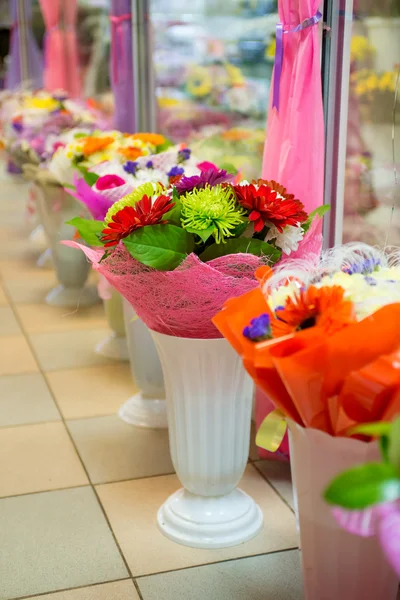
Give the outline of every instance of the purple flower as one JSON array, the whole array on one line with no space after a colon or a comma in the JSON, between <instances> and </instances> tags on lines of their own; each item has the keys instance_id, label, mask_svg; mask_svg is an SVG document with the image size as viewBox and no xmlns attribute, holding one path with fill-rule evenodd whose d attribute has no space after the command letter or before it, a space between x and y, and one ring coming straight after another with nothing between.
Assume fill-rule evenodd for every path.
<instances>
[{"instance_id":1,"label":"purple flower","mask_svg":"<svg viewBox=\"0 0 400 600\"><path fill-rule=\"evenodd\" d=\"M381 266L381 261L378 259L373 257L352 265L342 270L346 273L352 275L358 273L365 274L365 275L373 273L377 268Z\"/></svg>"},{"instance_id":2,"label":"purple flower","mask_svg":"<svg viewBox=\"0 0 400 600\"><path fill-rule=\"evenodd\" d=\"M169 178L175 177L179 177L179 176L184 174L184 169L178 166L173 166L167 174Z\"/></svg>"},{"instance_id":3,"label":"purple flower","mask_svg":"<svg viewBox=\"0 0 400 600\"><path fill-rule=\"evenodd\" d=\"M263 313L258 317L251 319L250 325L246 326L243 330L243 335L248 339L253 342L257 342L271 338L270 317L268 313Z\"/></svg>"},{"instance_id":4,"label":"purple flower","mask_svg":"<svg viewBox=\"0 0 400 600\"><path fill-rule=\"evenodd\" d=\"M153 168L153 161L149 160L146 164L146 168L151 169Z\"/></svg>"},{"instance_id":5,"label":"purple flower","mask_svg":"<svg viewBox=\"0 0 400 600\"><path fill-rule=\"evenodd\" d=\"M198 175L187 177L183 177L180 181L175 184L179 194L184 194L189 192L196 188L201 189L207 186L213 187L224 182L228 182L233 181L234 175L229 174L224 170L220 170L208 169L210 170L203 171Z\"/></svg>"},{"instance_id":6,"label":"purple flower","mask_svg":"<svg viewBox=\"0 0 400 600\"><path fill-rule=\"evenodd\" d=\"M178 153L178 163L180 163L189 160L189 159L191 155L191 150L188 148L182 148Z\"/></svg>"},{"instance_id":7,"label":"purple flower","mask_svg":"<svg viewBox=\"0 0 400 600\"><path fill-rule=\"evenodd\" d=\"M12 127L17 133L21 133L22 132L24 128L21 122L19 121L15 121L12 123Z\"/></svg>"},{"instance_id":8,"label":"purple flower","mask_svg":"<svg viewBox=\"0 0 400 600\"><path fill-rule=\"evenodd\" d=\"M128 161L124 164L123 168L127 173L134 176L138 167L138 162Z\"/></svg>"}]
</instances>

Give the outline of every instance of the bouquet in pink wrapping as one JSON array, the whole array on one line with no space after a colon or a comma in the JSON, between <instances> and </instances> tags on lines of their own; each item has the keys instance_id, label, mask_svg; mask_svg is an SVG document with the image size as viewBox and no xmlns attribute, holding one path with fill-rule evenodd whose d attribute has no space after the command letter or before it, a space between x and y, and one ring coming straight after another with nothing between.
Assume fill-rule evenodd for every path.
<instances>
[{"instance_id":1,"label":"bouquet in pink wrapping","mask_svg":"<svg viewBox=\"0 0 400 600\"><path fill-rule=\"evenodd\" d=\"M109 208L103 221L93 221L77 218L70 221L90 248L78 244L92 262L94 267L129 301L138 315L150 329L169 335L192 338L216 338L222 336L210 320L229 298L238 296L256 287L257 283L254 273L261 265L274 265L285 254L296 252L319 209L310 215L305 212L303 204L276 182L260 180L256 182L234 184L234 175L207 163L197 175L189 176L177 172L166 185L152 181L142 184Z\"/></svg>"}]
</instances>

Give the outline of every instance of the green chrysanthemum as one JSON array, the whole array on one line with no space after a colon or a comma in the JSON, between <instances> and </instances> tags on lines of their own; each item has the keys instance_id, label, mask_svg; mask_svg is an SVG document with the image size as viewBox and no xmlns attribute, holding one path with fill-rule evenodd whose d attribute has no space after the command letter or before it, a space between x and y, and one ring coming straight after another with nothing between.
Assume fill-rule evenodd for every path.
<instances>
[{"instance_id":1,"label":"green chrysanthemum","mask_svg":"<svg viewBox=\"0 0 400 600\"><path fill-rule=\"evenodd\" d=\"M216 185L212 188L208 186L202 189L195 189L180 198L182 207L181 216L181 223L183 228L200 236L204 242L212 235L213 235L217 244L225 242L225 238L230 237L234 235L233 230L239 225L244 222L244 218L245 211L237 205L236 200L231 188Z\"/></svg>"},{"instance_id":2,"label":"green chrysanthemum","mask_svg":"<svg viewBox=\"0 0 400 600\"><path fill-rule=\"evenodd\" d=\"M161 184L152 182L146 182L135 189L129 194L125 196L111 206L108 211L105 218L105 223L108 224L112 221L112 217L121 210L127 206L133 206L139 201L146 195L150 197L162 194L164 188Z\"/></svg>"}]
</instances>

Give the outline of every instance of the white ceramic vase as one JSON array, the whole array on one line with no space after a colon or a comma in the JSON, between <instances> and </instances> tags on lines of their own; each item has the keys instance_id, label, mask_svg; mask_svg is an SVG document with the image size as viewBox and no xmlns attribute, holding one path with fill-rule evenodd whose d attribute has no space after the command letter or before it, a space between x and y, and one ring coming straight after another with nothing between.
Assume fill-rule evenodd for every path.
<instances>
[{"instance_id":1,"label":"white ceramic vase","mask_svg":"<svg viewBox=\"0 0 400 600\"><path fill-rule=\"evenodd\" d=\"M122 420L133 425L150 428L167 428L168 426L163 374L159 357L155 345L148 328L136 315L129 302L124 299L123 306L126 336L132 376L139 391L125 402L121 407L118 414Z\"/></svg>"},{"instance_id":2,"label":"white ceramic vase","mask_svg":"<svg viewBox=\"0 0 400 600\"><path fill-rule=\"evenodd\" d=\"M63 240L71 240L74 235L74 229L64 223L78 214L81 209L78 205L76 200L59 186L36 184L36 190L37 196L36 200L38 213L51 249L53 262L59 285L48 293L45 301L51 305L66 307L89 306L99 301L97 292L94 288L85 286L90 270L90 266L84 254L72 248L59 244Z\"/></svg>"},{"instance_id":3,"label":"white ceramic vase","mask_svg":"<svg viewBox=\"0 0 400 600\"><path fill-rule=\"evenodd\" d=\"M99 342L95 348L95 352L103 356L117 360L125 361L129 360L127 341L125 331L122 299L120 294L116 290L110 286L108 291L109 298L103 298L104 307L108 325L112 332L109 336Z\"/></svg>"},{"instance_id":4,"label":"white ceramic vase","mask_svg":"<svg viewBox=\"0 0 400 600\"><path fill-rule=\"evenodd\" d=\"M171 540L187 546L201 548L221 548L237 545L254 537L262 529L263 517L260 509L251 497L236 487L242 476L248 459L252 408L253 383L243 368L241 360L225 339L191 339L175 337L152 332L161 359L166 389L171 456L177 474L184 487L170 496L159 510L157 519L160 530Z\"/></svg>"},{"instance_id":5,"label":"white ceramic vase","mask_svg":"<svg viewBox=\"0 0 400 600\"><path fill-rule=\"evenodd\" d=\"M305 600L396 600L398 588L397 578L386 561L376 538L364 538L348 533L339 527L332 514L332 507L323 500L323 492L334 477L350 467L367 462L379 460L379 451L377 443L368 443L348 438L333 437L319 430L303 428L290 422L290 448L292 473L294 477L297 500L296 506L300 528L300 542L304 582Z\"/></svg>"}]
</instances>

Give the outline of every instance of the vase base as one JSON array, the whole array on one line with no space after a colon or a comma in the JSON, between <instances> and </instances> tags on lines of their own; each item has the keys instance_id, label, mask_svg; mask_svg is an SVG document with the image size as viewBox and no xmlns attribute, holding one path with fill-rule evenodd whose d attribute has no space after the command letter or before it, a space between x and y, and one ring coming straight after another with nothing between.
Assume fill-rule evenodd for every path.
<instances>
[{"instance_id":1,"label":"vase base","mask_svg":"<svg viewBox=\"0 0 400 600\"><path fill-rule=\"evenodd\" d=\"M52 252L50 248L47 248L39 257L37 260L36 265L38 268L45 269L49 269L53 267Z\"/></svg>"},{"instance_id":2,"label":"vase base","mask_svg":"<svg viewBox=\"0 0 400 600\"><path fill-rule=\"evenodd\" d=\"M52 306L56 306L68 308L87 307L96 304L99 300L96 288L92 287L76 288L67 288L60 284L49 292L45 299L46 303Z\"/></svg>"},{"instance_id":3,"label":"vase base","mask_svg":"<svg viewBox=\"0 0 400 600\"><path fill-rule=\"evenodd\" d=\"M140 392L133 396L120 407L118 414L121 419L129 424L141 427L163 429L168 428L166 402L164 399L145 399Z\"/></svg>"},{"instance_id":4,"label":"vase base","mask_svg":"<svg viewBox=\"0 0 400 600\"><path fill-rule=\"evenodd\" d=\"M103 340L98 343L95 348L95 352L105 357L110 358L117 360L124 361L128 361L129 357L126 337L118 336L113 332L112 334Z\"/></svg>"},{"instance_id":5,"label":"vase base","mask_svg":"<svg viewBox=\"0 0 400 600\"><path fill-rule=\"evenodd\" d=\"M157 517L158 527L164 535L173 541L189 547L209 549L216 549L239 545L255 537L261 530L263 526L263 516L260 508L246 493L237 488L228 494L218 497L207 497L194 495L182 488L169 497L159 510Z\"/></svg>"}]
</instances>

